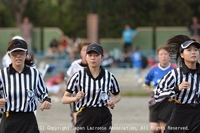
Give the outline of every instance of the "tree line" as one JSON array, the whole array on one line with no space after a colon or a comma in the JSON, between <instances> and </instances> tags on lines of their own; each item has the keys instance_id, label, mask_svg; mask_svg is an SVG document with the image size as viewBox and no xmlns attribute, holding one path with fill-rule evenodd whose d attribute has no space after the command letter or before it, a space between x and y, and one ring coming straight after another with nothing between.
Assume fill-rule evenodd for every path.
<instances>
[{"instance_id":1,"label":"tree line","mask_svg":"<svg viewBox=\"0 0 200 133\"><path fill-rule=\"evenodd\" d=\"M87 29L86 24L87 15L90 13L94 13L98 14L99 18L99 38L117 38L121 37L121 33L124 28L124 24L130 24L134 28L141 26L188 26L191 20L192 16L197 16L200 20L200 1L194 0L0 0L0 27L14 27L20 24L24 16L28 16L31 21L35 27L58 27L65 32L64 33L70 37L80 37L84 38L88 36L86 34Z\"/></svg>"}]
</instances>

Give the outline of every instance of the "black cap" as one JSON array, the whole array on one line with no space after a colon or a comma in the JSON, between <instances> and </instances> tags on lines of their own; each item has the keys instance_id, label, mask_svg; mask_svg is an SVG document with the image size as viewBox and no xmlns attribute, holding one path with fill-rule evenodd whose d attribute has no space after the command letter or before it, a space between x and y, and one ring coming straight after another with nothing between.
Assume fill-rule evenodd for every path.
<instances>
[{"instance_id":1,"label":"black cap","mask_svg":"<svg viewBox=\"0 0 200 133\"><path fill-rule=\"evenodd\" d=\"M28 51L27 50L27 45L25 41L17 39L12 40L9 44L10 44L7 50L8 53L10 53L16 50Z\"/></svg>"},{"instance_id":2,"label":"black cap","mask_svg":"<svg viewBox=\"0 0 200 133\"><path fill-rule=\"evenodd\" d=\"M103 49L101 45L97 44L90 44L87 48L86 52L87 54L92 51L93 51L101 55L103 55Z\"/></svg>"},{"instance_id":3,"label":"black cap","mask_svg":"<svg viewBox=\"0 0 200 133\"><path fill-rule=\"evenodd\" d=\"M184 48L185 49L188 48L191 44L195 45L199 50L200 46L200 43L197 42L193 40L188 40L182 43L180 48L179 51L182 52Z\"/></svg>"}]
</instances>

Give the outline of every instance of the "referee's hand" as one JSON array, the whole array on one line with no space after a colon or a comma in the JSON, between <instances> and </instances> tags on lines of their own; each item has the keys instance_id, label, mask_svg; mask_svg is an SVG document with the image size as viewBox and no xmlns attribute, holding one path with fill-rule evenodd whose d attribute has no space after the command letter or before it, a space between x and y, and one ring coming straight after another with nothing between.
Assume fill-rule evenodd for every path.
<instances>
[{"instance_id":1,"label":"referee's hand","mask_svg":"<svg viewBox=\"0 0 200 133\"><path fill-rule=\"evenodd\" d=\"M83 98L84 98L84 94L85 96L84 92L80 91L76 94L76 101L78 101Z\"/></svg>"},{"instance_id":2,"label":"referee's hand","mask_svg":"<svg viewBox=\"0 0 200 133\"><path fill-rule=\"evenodd\" d=\"M188 82L182 82L179 86L179 88L178 88L180 91L184 89L188 89L190 87L190 83Z\"/></svg>"},{"instance_id":3,"label":"referee's hand","mask_svg":"<svg viewBox=\"0 0 200 133\"><path fill-rule=\"evenodd\" d=\"M47 110L51 108L51 103L47 101L44 101L41 106L40 109L42 112L44 109L48 109Z\"/></svg>"},{"instance_id":4,"label":"referee's hand","mask_svg":"<svg viewBox=\"0 0 200 133\"><path fill-rule=\"evenodd\" d=\"M5 100L7 99L1 98L0 101L0 108L3 108L5 105L7 101Z\"/></svg>"},{"instance_id":5,"label":"referee's hand","mask_svg":"<svg viewBox=\"0 0 200 133\"><path fill-rule=\"evenodd\" d=\"M114 109L115 105L113 101L112 100L108 100L107 105L108 103L108 106L112 109Z\"/></svg>"}]
</instances>

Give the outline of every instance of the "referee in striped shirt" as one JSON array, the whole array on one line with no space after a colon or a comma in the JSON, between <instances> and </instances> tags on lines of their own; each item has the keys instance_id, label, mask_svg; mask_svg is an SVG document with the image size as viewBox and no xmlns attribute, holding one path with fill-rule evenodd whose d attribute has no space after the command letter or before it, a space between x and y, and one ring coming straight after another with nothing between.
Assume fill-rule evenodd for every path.
<instances>
[{"instance_id":1,"label":"referee in striped shirt","mask_svg":"<svg viewBox=\"0 0 200 133\"><path fill-rule=\"evenodd\" d=\"M97 132L106 133L110 133L112 122L112 116L108 108L109 107L113 109L116 103L120 101L121 98L118 83L113 74L101 67L100 65L103 60L103 47L98 44L91 44L87 47L86 54L86 59L88 66L82 70L75 73L69 80L67 84L67 88L65 93L62 99L62 104L68 104L76 101L76 105L79 110L77 113L76 133L93 133ZM73 93L77 93L74 97L70 97ZM111 99L111 92L115 96Z\"/></svg>"},{"instance_id":2,"label":"referee in striped shirt","mask_svg":"<svg viewBox=\"0 0 200 133\"><path fill-rule=\"evenodd\" d=\"M166 75L162 78L157 87L155 91L155 95L154 96L157 102L163 101L165 97L169 97L171 102L176 102L175 107L168 123L165 128L165 133L195 133L200 132L200 64L197 62L199 58L199 52L200 44L194 40L191 40L188 36L184 35L178 35L169 39L167 43L167 47L171 48L170 52L173 58L175 58L179 66L177 69L172 70Z\"/></svg>"},{"instance_id":3,"label":"referee in striped shirt","mask_svg":"<svg viewBox=\"0 0 200 133\"><path fill-rule=\"evenodd\" d=\"M72 62L66 73L67 73L68 78L70 78L74 73L79 71L80 70L84 69L87 65L86 58L86 50L89 44L90 46L90 43L88 42L84 42L86 43L79 43L78 46L78 50L81 57L81 58L76 60ZM76 122L77 109L76 108L75 102L71 103L70 102L70 107L72 119L73 128L75 126Z\"/></svg>"},{"instance_id":4,"label":"referee in striped shirt","mask_svg":"<svg viewBox=\"0 0 200 133\"><path fill-rule=\"evenodd\" d=\"M48 96L48 92L44 82L39 72L34 67L28 67L34 64L34 59L33 55L28 55L27 47L27 43L25 41L17 39L13 39L8 45L7 52L13 63L1 70L0 71L0 107L4 112L2 116L0 127L0 132L3 133L39 133L37 121L34 112L37 108L37 97L42 104L39 110L50 109L51 105L51 100Z\"/></svg>"}]
</instances>

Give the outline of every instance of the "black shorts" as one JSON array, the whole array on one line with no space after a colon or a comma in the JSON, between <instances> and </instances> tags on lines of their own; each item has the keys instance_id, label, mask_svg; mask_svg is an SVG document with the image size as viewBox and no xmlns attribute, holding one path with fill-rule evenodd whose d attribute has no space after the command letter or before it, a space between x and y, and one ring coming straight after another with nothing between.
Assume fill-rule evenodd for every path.
<instances>
[{"instance_id":1,"label":"black shorts","mask_svg":"<svg viewBox=\"0 0 200 133\"><path fill-rule=\"evenodd\" d=\"M132 43L124 43L124 51L125 53L129 51L127 50L131 51L132 49Z\"/></svg>"},{"instance_id":2,"label":"black shorts","mask_svg":"<svg viewBox=\"0 0 200 133\"><path fill-rule=\"evenodd\" d=\"M9 112L8 118L7 116L6 118L6 113L3 113L1 122L0 127L0 133L39 133L38 126L34 112L27 112L29 113L23 112Z\"/></svg>"},{"instance_id":3,"label":"black shorts","mask_svg":"<svg viewBox=\"0 0 200 133\"><path fill-rule=\"evenodd\" d=\"M199 105L195 107L191 105L187 105L177 104L175 107L171 116L171 118L165 128L165 133L199 133L200 131L200 103Z\"/></svg>"},{"instance_id":4,"label":"black shorts","mask_svg":"<svg viewBox=\"0 0 200 133\"><path fill-rule=\"evenodd\" d=\"M165 99L161 102L157 103L154 105L150 107L149 108L150 113L149 114L149 121L152 122L168 122L172 113L172 112L174 108L174 104L176 103L172 102L168 102L168 99Z\"/></svg>"},{"instance_id":5,"label":"black shorts","mask_svg":"<svg viewBox=\"0 0 200 133\"><path fill-rule=\"evenodd\" d=\"M82 111L77 114L77 122L75 127L76 131L76 133L94 133L98 132L105 133L110 133L112 124L112 116L109 109L106 107L85 107L87 108L83 108Z\"/></svg>"}]
</instances>

